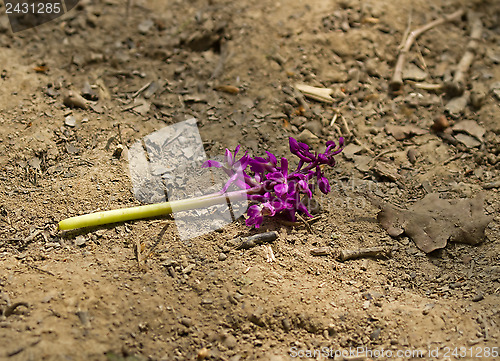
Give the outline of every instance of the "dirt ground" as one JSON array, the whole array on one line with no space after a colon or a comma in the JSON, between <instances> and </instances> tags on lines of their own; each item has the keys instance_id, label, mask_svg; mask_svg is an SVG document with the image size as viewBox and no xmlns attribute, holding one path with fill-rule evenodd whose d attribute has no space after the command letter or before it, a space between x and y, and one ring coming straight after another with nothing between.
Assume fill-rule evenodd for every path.
<instances>
[{"instance_id":1,"label":"dirt ground","mask_svg":"<svg viewBox=\"0 0 500 361\"><path fill-rule=\"evenodd\" d=\"M2 7L0 18L0 360L292 360L296 359L375 360L492 360L500 351L500 230L500 84L500 4L494 1L354 0L252 0L132 1L127 18L125 0L80 1L77 8L56 21L13 35ZM298 137L320 150L326 141L344 135L349 145L328 173L333 192L319 199L321 207L313 221L290 224L273 218L257 230L245 226L243 217L218 231L181 242L172 218L149 219L64 233L57 231L57 222L70 216L137 205L129 176L126 150L120 155L120 144L127 148L147 134L192 117L197 119L204 147L211 158L239 144L257 157L267 150L289 157L288 136ZM482 192L485 196L484 212L492 218L479 245L452 243L429 254L422 252L408 236L391 237L377 222L378 208L366 198L371 195L405 209L433 191L445 199L470 198ZM471 29L465 17L436 27L419 36L407 56L404 90L389 95L389 85L405 30L413 29L459 9L478 11L483 27L474 60L466 76L466 96L451 104L449 91L421 89L426 84L442 84L451 78L467 48ZM331 104L300 98L292 89L296 83L333 89ZM387 246L393 251L385 256L339 261L338 252L376 246ZM277 241L238 251L235 239L264 231L278 231ZM147 262L137 265L137 244L147 254L166 225L167 231ZM67 91L86 96L85 109L68 107ZM429 129L443 115L455 130L439 134ZM327 254L319 257L310 251L324 246ZM466 119L473 128L453 127Z\"/></svg>"}]
</instances>

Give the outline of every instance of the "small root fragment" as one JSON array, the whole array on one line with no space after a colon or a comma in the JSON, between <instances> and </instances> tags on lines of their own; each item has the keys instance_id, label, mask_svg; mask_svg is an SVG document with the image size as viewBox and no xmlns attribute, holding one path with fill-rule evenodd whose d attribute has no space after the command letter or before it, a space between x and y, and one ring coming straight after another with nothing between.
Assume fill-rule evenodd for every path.
<instances>
[{"instance_id":1,"label":"small root fragment","mask_svg":"<svg viewBox=\"0 0 500 361\"><path fill-rule=\"evenodd\" d=\"M392 250L390 247L380 246L378 247L364 248L353 250L343 250L340 252L339 259L343 262L347 260L362 258L367 257L391 257Z\"/></svg>"}]
</instances>

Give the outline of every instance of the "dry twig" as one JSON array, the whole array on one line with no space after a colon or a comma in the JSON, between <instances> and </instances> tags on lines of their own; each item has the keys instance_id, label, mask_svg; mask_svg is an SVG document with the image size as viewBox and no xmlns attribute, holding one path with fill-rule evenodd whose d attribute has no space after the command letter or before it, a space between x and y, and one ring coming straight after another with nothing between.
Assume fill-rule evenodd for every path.
<instances>
[{"instance_id":1,"label":"dry twig","mask_svg":"<svg viewBox=\"0 0 500 361\"><path fill-rule=\"evenodd\" d=\"M441 18L435 20L423 26L412 31L407 38L404 45L400 51L395 68L393 76L390 83L390 89L392 93L397 92L401 90L403 84L402 77L403 68L405 63L406 57L414 42L418 36L430 29L437 26L447 22L455 20L459 18L464 14L464 10L460 9L453 13L445 16Z\"/></svg>"},{"instance_id":2,"label":"dry twig","mask_svg":"<svg viewBox=\"0 0 500 361\"><path fill-rule=\"evenodd\" d=\"M391 248L381 246L379 247L364 248L355 250L342 250L339 257L342 262L347 260L360 258L367 257L375 257L386 256L384 257L390 256L391 252Z\"/></svg>"},{"instance_id":3,"label":"dry twig","mask_svg":"<svg viewBox=\"0 0 500 361\"><path fill-rule=\"evenodd\" d=\"M317 247L319 248L314 248L310 250L311 255L316 256L325 256L330 255L331 251L330 247Z\"/></svg>"},{"instance_id":4,"label":"dry twig","mask_svg":"<svg viewBox=\"0 0 500 361\"><path fill-rule=\"evenodd\" d=\"M314 233L311 227L307 221L299 214L297 214L297 218L304 224L309 233L313 234Z\"/></svg>"},{"instance_id":5,"label":"dry twig","mask_svg":"<svg viewBox=\"0 0 500 361\"><path fill-rule=\"evenodd\" d=\"M373 155L376 153L373 151L364 144L356 137L354 137L353 140L354 143L362 147L368 154Z\"/></svg>"},{"instance_id":6,"label":"dry twig","mask_svg":"<svg viewBox=\"0 0 500 361\"><path fill-rule=\"evenodd\" d=\"M472 11L468 11L467 16L471 31L470 40L467 45L467 51L465 52L458 65L453 79L451 83L446 85L447 92L453 96L457 96L462 95L465 89L465 75L468 71L476 54L479 42L480 41L483 29L483 25L479 15Z\"/></svg>"},{"instance_id":7,"label":"dry twig","mask_svg":"<svg viewBox=\"0 0 500 361\"><path fill-rule=\"evenodd\" d=\"M339 128L335 123L339 117L342 121L342 124L345 131L345 137L349 139L352 137L352 133L348 125L347 121L341 112L343 110L340 108L333 108L334 112L334 115L330 123L330 126L335 127L336 127L337 131L341 136L342 134Z\"/></svg>"},{"instance_id":8,"label":"dry twig","mask_svg":"<svg viewBox=\"0 0 500 361\"><path fill-rule=\"evenodd\" d=\"M407 26L403 35L402 40L399 46L398 45L398 50L401 50L404 46L409 34L411 30L412 21L413 9L410 9Z\"/></svg>"},{"instance_id":9,"label":"dry twig","mask_svg":"<svg viewBox=\"0 0 500 361\"><path fill-rule=\"evenodd\" d=\"M378 154L372 158L369 162L370 163L371 163L385 155L391 153L399 151L396 149L388 149Z\"/></svg>"},{"instance_id":10,"label":"dry twig","mask_svg":"<svg viewBox=\"0 0 500 361\"><path fill-rule=\"evenodd\" d=\"M244 239L239 238L242 242L237 245L236 249L249 249L261 244L274 241L278 238L278 233L274 231L270 231L272 232L267 232L250 236Z\"/></svg>"},{"instance_id":11,"label":"dry twig","mask_svg":"<svg viewBox=\"0 0 500 361\"><path fill-rule=\"evenodd\" d=\"M442 90L444 86L443 84L437 84L422 82L416 82L413 84L415 88L430 91L437 92Z\"/></svg>"},{"instance_id":12,"label":"dry twig","mask_svg":"<svg viewBox=\"0 0 500 361\"><path fill-rule=\"evenodd\" d=\"M155 250L157 246L158 246L162 239L170 224L170 222L167 222L160 232L155 243L153 245L148 253L144 258L143 260L144 262L150 257L151 257ZM140 256L138 258L138 263L141 263Z\"/></svg>"},{"instance_id":13,"label":"dry twig","mask_svg":"<svg viewBox=\"0 0 500 361\"><path fill-rule=\"evenodd\" d=\"M269 245L265 246L264 246L266 250L266 259L268 263L272 263L272 262L276 261L276 260L272 247Z\"/></svg>"}]
</instances>

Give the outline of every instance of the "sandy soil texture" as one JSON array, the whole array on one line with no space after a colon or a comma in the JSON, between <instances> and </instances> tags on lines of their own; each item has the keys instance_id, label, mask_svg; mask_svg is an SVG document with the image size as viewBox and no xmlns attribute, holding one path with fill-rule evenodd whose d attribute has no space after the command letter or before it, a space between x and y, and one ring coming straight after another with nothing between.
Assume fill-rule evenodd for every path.
<instances>
[{"instance_id":1,"label":"sandy soil texture","mask_svg":"<svg viewBox=\"0 0 500 361\"><path fill-rule=\"evenodd\" d=\"M500 195L500 5L497 1L274 0L165 0L131 1L128 13L126 0L82 0L71 13L34 29L12 34L3 6L0 11L0 360L163 360L439 360L494 360L500 351ZM127 155L134 143L151 133L193 117L197 119L203 149L209 157L218 157L239 144L256 157L268 151L294 159L287 146L290 135L322 151L326 142L344 136L348 145L332 169L325 170L333 188L327 196L318 196L314 219L291 223L278 218L267 220L259 230L245 226L244 216L218 230L181 241L172 216L66 232L57 231L57 222L67 217L98 211L139 205L129 175ZM438 238L423 220L433 207L419 202L433 192L443 200L484 198L479 210L490 220L478 244L458 243L461 213L475 226L465 203L445 202L431 218L449 220L442 228L446 247L426 253ZM402 70L403 88L390 88L401 47L411 31L461 9L464 13L419 35L407 53ZM276 230L277 240L240 250L240 237ZM326 102L310 99L296 89L296 83L331 90ZM377 220L379 208L387 204L416 213L402 212L390 217L386 231ZM383 253L348 260L341 258L346 251L382 246ZM468 51L473 57L459 88L455 87L461 60ZM413 238L421 231L431 234L418 248ZM462 213L446 205L464 204Z\"/></svg>"}]
</instances>

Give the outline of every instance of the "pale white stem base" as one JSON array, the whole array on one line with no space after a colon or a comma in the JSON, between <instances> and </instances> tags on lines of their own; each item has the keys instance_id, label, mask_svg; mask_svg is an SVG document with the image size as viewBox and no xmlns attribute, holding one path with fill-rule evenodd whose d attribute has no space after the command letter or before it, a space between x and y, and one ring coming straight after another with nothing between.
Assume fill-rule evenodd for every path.
<instances>
[{"instance_id":1,"label":"pale white stem base","mask_svg":"<svg viewBox=\"0 0 500 361\"><path fill-rule=\"evenodd\" d=\"M215 194L194 198L167 202L141 206L105 211L68 218L59 222L58 227L61 230L69 230L86 227L90 227L113 223L160 216L163 215L171 214L173 210L178 211L182 211L199 208L203 208L217 204L223 204L227 202L227 194Z\"/></svg>"}]
</instances>

